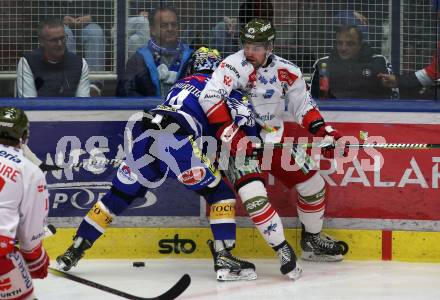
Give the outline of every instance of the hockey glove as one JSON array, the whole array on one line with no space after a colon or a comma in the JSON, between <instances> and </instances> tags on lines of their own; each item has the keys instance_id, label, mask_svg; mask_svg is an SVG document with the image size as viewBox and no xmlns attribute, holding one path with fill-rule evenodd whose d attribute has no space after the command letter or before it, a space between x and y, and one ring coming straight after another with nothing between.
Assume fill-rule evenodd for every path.
<instances>
[{"instance_id":1,"label":"hockey glove","mask_svg":"<svg viewBox=\"0 0 440 300\"><path fill-rule=\"evenodd\" d=\"M46 277L48 273L49 258L45 250L41 244L40 246L30 252L25 251L20 249L20 251L28 266L31 277L35 279L37 278L42 279Z\"/></svg>"},{"instance_id":2,"label":"hockey glove","mask_svg":"<svg viewBox=\"0 0 440 300\"><path fill-rule=\"evenodd\" d=\"M321 143L321 152L324 157L331 159L335 157L334 153L336 141L343 137L335 129L330 126L327 126L325 122L318 109L314 108L306 113L303 117L302 125L306 128L315 136L324 138ZM342 156L346 157L348 154L348 149L344 146L341 151Z\"/></svg>"},{"instance_id":3,"label":"hockey glove","mask_svg":"<svg viewBox=\"0 0 440 300\"><path fill-rule=\"evenodd\" d=\"M232 97L225 97L226 102L230 110L231 115L234 122L236 124L240 127L241 126L247 126L251 127L255 126L255 120L252 112L250 108L243 102L236 98L231 96Z\"/></svg>"},{"instance_id":4,"label":"hockey glove","mask_svg":"<svg viewBox=\"0 0 440 300\"><path fill-rule=\"evenodd\" d=\"M0 257L6 256L9 253L14 251L15 247L14 248L15 243L13 239L9 237L1 235L0 236Z\"/></svg>"},{"instance_id":5,"label":"hockey glove","mask_svg":"<svg viewBox=\"0 0 440 300\"><path fill-rule=\"evenodd\" d=\"M333 159L335 156L335 146L337 141L342 137L337 130L335 130L332 126L326 125L324 124L323 126L319 127L315 135L318 137L323 137L323 140L321 142L321 152L323 156L329 159ZM342 156L346 157L348 153L348 149L347 149L344 144L344 148L339 148L337 149L341 149L341 154Z\"/></svg>"}]
</instances>

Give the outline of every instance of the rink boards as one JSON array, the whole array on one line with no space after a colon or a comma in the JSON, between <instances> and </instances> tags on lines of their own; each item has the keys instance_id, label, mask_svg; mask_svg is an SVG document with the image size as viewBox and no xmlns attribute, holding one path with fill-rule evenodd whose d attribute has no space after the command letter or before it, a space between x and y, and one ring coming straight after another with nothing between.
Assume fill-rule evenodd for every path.
<instances>
[{"instance_id":1,"label":"rink boards","mask_svg":"<svg viewBox=\"0 0 440 300\"><path fill-rule=\"evenodd\" d=\"M440 149L426 150L381 150L374 152L359 151L356 156L335 166L323 160L321 173L329 186L325 226L331 234L348 242L352 248L347 257L354 259L389 259L431 261L440 260L439 240L440 198L439 186L440 176ZM30 146L40 159L50 164L55 162L59 165L74 163L77 167L46 173L50 194L50 222L59 227L76 227L93 203L109 189L112 178L123 156L124 141L123 133L127 118L140 110L143 105L142 101L128 102L108 100L104 102L65 102L62 110L49 105L24 104L31 120L31 135ZM180 184L169 180L162 186L149 192L145 198L140 198L120 217L114 221L114 226L90 253L91 257L117 257L122 253L130 257L154 257L171 256L204 257L208 256L207 248L204 244L209 235L205 203L195 194L187 191ZM389 143L440 143L440 106L395 103L362 103L364 107L350 107L329 102L319 104L326 119L345 135L359 138L360 131L367 132L370 137L381 136ZM299 241L295 204L296 195L281 185L276 179L267 174L270 200L283 218L289 237L295 242ZM240 205L238 205L237 220L239 237L238 253L251 253L257 257L274 254L264 244ZM72 230L60 230L59 236L47 241L58 253L67 246L72 235ZM194 241L196 249L190 253L174 252L179 239ZM287 129L296 136L304 136L305 132L293 125ZM123 252L117 250L119 245L130 242L130 250ZM193 243L187 242L187 246L192 248ZM111 245L110 250L105 244Z\"/></svg>"},{"instance_id":2,"label":"rink boards","mask_svg":"<svg viewBox=\"0 0 440 300\"><path fill-rule=\"evenodd\" d=\"M110 228L105 233L86 254L85 258L113 259L118 258L141 259L166 258L212 258L205 242L213 237L208 227L181 228L147 227L145 228ZM436 232L393 231L345 229L326 229L323 231L337 239L346 241L350 249L345 258L349 260L389 260L413 262L440 262L440 234ZM237 231L237 244L233 254L242 258L276 258L275 253L269 248L256 229L239 227ZM70 244L75 232L74 228L61 228L55 236L46 239L44 243L50 257L54 258L65 251ZM296 253L300 255L300 229L285 228L285 236L294 248Z\"/></svg>"}]
</instances>

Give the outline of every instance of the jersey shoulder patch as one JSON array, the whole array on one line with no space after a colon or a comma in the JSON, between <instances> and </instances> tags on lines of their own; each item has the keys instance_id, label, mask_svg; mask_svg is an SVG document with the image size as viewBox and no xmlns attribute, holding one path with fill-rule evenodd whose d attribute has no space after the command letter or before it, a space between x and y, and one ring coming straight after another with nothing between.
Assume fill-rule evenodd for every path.
<instances>
[{"instance_id":1,"label":"jersey shoulder patch","mask_svg":"<svg viewBox=\"0 0 440 300\"><path fill-rule=\"evenodd\" d=\"M292 72L291 72L286 68L279 68L277 71L278 78L280 82L285 82L290 86L292 86L298 77L297 75Z\"/></svg>"}]
</instances>

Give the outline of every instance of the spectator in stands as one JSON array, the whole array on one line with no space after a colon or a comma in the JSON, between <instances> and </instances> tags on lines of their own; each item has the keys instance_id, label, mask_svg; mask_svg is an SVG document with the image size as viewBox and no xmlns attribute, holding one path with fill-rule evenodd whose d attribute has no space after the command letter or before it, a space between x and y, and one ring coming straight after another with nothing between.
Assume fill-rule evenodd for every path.
<instances>
[{"instance_id":1,"label":"spectator in stands","mask_svg":"<svg viewBox=\"0 0 440 300\"><path fill-rule=\"evenodd\" d=\"M440 70L439 62L440 44L440 40L437 44L437 49L432 58L431 63L422 69L415 72L404 74L397 76L393 74L384 74L382 73L378 74L378 78L382 81L384 87L390 88L394 88L398 87L404 89L413 89L417 88L420 89L424 87L431 87L436 85L436 83L440 81Z\"/></svg>"},{"instance_id":2,"label":"spectator in stands","mask_svg":"<svg viewBox=\"0 0 440 300\"><path fill-rule=\"evenodd\" d=\"M230 17L224 16L222 21L216 24L212 31L212 35L210 43L210 47L214 48L220 51L224 57L234 53L239 50L238 39L238 29L237 18Z\"/></svg>"},{"instance_id":3,"label":"spectator in stands","mask_svg":"<svg viewBox=\"0 0 440 300\"><path fill-rule=\"evenodd\" d=\"M370 29L368 23L368 19L363 15L359 12L352 10L342 10L338 12L337 12L334 18L334 25L337 27L344 25L355 25L359 28L363 35L363 39L368 42L370 40L369 37Z\"/></svg>"},{"instance_id":4,"label":"spectator in stands","mask_svg":"<svg viewBox=\"0 0 440 300\"><path fill-rule=\"evenodd\" d=\"M440 82L440 39L437 42L437 48L431 60L431 63L422 69L411 73L398 76L391 74L378 74L378 77L382 82L385 87L398 87L404 89L411 89L435 86L437 84ZM434 11L437 11L438 18L440 18L440 0L433 0L432 3Z\"/></svg>"},{"instance_id":5,"label":"spectator in stands","mask_svg":"<svg viewBox=\"0 0 440 300\"><path fill-rule=\"evenodd\" d=\"M130 14L127 21L127 49L128 57L131 57L136 51L140 47L146 44L150 39L150 27L148 17L148 13L147 9L143 7L145 1L137 1L131 1L130 6Z\"/></svg>"},{"instance_id":6,"label":"spectator in stands","mask_svg":"<svg viewBox=\"0 0 440 300\"><path fill-rule=\"evenodd\" d=\"M257 18L260 19L267 20L273 23L274 17L274 7L271 0L247 0L241 4L239 10L239 22L240 30L250 21Z\"/></svg>"},{"instance_id":7,"label":"spectator in stands","mask_svg":"<svg viewBox=\"0 0 440 300\"><path fill-rule=\"evenodd\" d=\"M17 67L17 96L21 98L34 97L90 97L90 91L89 72L86 60L77 55L66 50L67 35L65 33L63 23L59 20L50 19L39 24L38 31L38 35L40 43L40 47L30 53L25 54L20 60Z\"/></svg>"},{"instance_id":8,"label":"spectator in stands","mask_svg":"<svg viewBox=\"0 0 440 300\"><path fill-rule=\"evenodd\" d=\"M388 60L383 55L374 55L371 49L367 44L363 42L363 35L360 29L354 25L343 25L336 30L336 45L330 55L317 60L314 65L314 70L312 81L311 91L314 98L366 98L371 99L375 98L380 99L390 98L393 91L389 88L384 88L376 75L380 73L390 73Z\"/></svg>"},{"instance_id":9,"label":"spectator in stands","mask_svg":"<svg viewBox=\"0 0 440 300\"><path fill-rule=\"evenodd\" d=\"M63 22L65 25L65 31L67 35L67 49L74 54L78 50L77 46L77 42L81 45L84 56L92 72L99 72L104 71L105 61L105 43L104 32L101 26L97 22L97 17L104 14L104 12L106 1L86 1L64 1L66 12L63 18ZM95 97L101 95L103 87L103 81L95 81L91 83L90 95Z\"/></svg>"},{"instance_id":10,"label":"spectator in stands","mask_svg":"<svg viewBox=\"0 0 440 300\"><path fill-rule=\"evenodd\" d=\"M116 95L124 97L129 96L158 96L165 95L176 80L184 76L184 72L188 61L193 51L188 45L179 39L179 26L177 14L174 8L167 6L161 6L149 14L149 21L151 29L151 38L147 44L137 50L135 54L130 57L127 63L125 72L118 82Z\"/></svg>"}]
</instances>

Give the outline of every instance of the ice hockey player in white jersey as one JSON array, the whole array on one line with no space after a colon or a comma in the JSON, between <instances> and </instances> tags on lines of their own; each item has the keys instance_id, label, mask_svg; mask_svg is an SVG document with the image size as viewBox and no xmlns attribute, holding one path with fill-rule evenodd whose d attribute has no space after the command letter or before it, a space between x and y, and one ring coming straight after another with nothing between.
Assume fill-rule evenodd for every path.
<instances>
[{"instance_id":1,"label":"ice hockey player in white jersey","mask_svg":"<svg viewBox=\"0 0 440 300\"><path fill-rule=\"evenodd\" d=\"M232 155L241 148L243 138L248 139L243 129L243 119L230 123L227 117L228 108L225 100L232 90L239 89L246 91L256 121L260 125L257 134L264 143L276 143L285 141L284 121L286 116L308 130L314 136L323 138L328 146L322 148L322 155L327 158L333 158L335 153L335 142L342 137L336 130L326 124L315 103L310 96L300 69L292 63L272 53L275 30L270 22L256 18L245 25L240 35L243 49L227 57L216 70L200 96L199 101L211 124L217 124L218 130L216 136L228 140ZM273 152L270 173L289 188L295 187L297 194L297 212L302 225L301 239L302 259L316 261L340 261L349 248L345 242L337 241L322 233L326 188L324 180L317 171L310 166L311 160L304 152L294 148L290 156L282 156L282 149L276 148ZM291 255L285 256L281 221L270 219L274 214L274 210L267 211L268 200L266 190L257 173L235 172L235 186L247 210L254 222L260 220L258 228L266 240L280 256L282 274L285 261L291 258ZM245 149L247 156L252 154L252 143L247 141ZM294 163L297 171L290 171Z\"/></svg>"},{"instance_id":2,"label":"ice hockey player in white jersey","mask_svg":"<svg viewBox=\"0 0 440 300\"><path fill-rule=\"evenodd\" d=\"M48 211L48 196L45 179L42 171L22 154L21 145L25 143L28 137L29 129L28 119L23 110L12 107L0 107L0 299L34 299L32 278L46 278L48 270L49 259L42 244L42 240L44 236L44 227Z\"/></svg>"}]
</instances>

